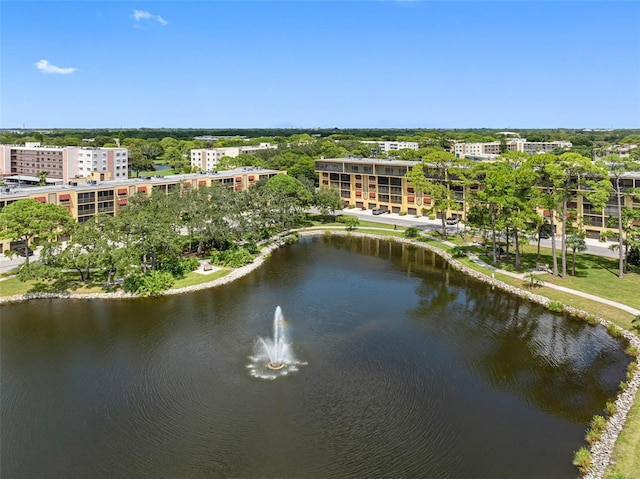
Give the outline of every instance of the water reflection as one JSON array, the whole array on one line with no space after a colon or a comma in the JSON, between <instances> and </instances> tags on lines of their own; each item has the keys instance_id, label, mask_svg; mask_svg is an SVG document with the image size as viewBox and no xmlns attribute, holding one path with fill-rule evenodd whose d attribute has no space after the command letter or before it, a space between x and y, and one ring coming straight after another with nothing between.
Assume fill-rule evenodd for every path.
<instances>
[{"instance_id":1,"label":"water reflection","mask_svg":"<svg viewBox=\"0 0 640 479\"><path fill-rule=\"evenodd\" d=\"M628 360L603 329L568 320L458 274L429 252L402 244L356 238L321 237L278 250L260 270L232 284L179 297L117 301L40 301L3 307L0 331L2 441L0 466L3 477L191 477L377 477L472 478L476 477L573 478L571 456L581 443L588 418L600 411L623 377ZM246 373L246 362L256 337L271 334L270 318L279 303L291 319L290 338L308 365L296 374L273 382L256 381Z\"/></svg>"}]
</instances>

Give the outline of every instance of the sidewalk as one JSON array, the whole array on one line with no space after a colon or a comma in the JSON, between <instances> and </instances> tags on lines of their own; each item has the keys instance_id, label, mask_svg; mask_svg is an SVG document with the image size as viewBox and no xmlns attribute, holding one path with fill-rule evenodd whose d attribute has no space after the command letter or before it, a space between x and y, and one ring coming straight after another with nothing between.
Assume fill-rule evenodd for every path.
<instances>
[{"instance_id":1,"label":"sidewalk","mask_svg":"<svg viewBox=\"0 0 640 479\"><path fill-rule=\"evenodd\" d=\"M640 310L624 304L620 303L587 293L551 283L545 283L544 286L553 289L598 302L620 309L635 315L640 315ZM516 273L500 269L484 262L476 255L470 253L469 259L476 264L493 272L497 272L511 277L523 280L526 273Z\"/></svg>"}]
</instances>

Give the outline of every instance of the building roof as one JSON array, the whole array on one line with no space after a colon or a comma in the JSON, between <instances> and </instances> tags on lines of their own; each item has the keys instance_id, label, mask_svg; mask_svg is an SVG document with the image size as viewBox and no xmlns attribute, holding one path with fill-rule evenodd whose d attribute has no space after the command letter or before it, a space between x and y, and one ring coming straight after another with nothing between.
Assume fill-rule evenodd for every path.
<instances>
[{"instance_id":1,"label":"building roof","mask_svg":"<svg viewBox=\"0 0 640 479\"><path fill-rule=\"evenodd\" d=\"M123 187L142 183L165 184L178 183L182 181L203 178L207 178L216 179L233 177L237 175L254 173L257 174L276 174L282 172L278 170L263 169L255 167L243 167L235 169L216 172L210 172L183 174L166 176L158 175L151 177L145 177L122 180L95 181L97 183L79 182L75 185L35 186L29 186L14 188L4 188L0 189L0 198L15 196L21 196L33 193L50 193L64 191L85 191L103 188L110 188ZM26 178L23 174L20 178ZM37 182L40 179L34 178Z\"/></svg>"}]
</instances>

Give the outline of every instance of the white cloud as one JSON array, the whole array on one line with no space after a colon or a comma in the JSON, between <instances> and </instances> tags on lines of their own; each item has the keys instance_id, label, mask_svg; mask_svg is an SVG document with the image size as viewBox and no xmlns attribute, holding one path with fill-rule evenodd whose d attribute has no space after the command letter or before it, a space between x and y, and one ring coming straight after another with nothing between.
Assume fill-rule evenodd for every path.
<instances>
[{"instance_id":1,"label":"white cloud","mask_svg":"<svg viewBox=\"0 0 640 479\"><path fill-rule=\"evenodd\" d=\"M73 73L78 70L72 67L62 68L54 65L43 59L35 63L36 68L42 72L47 74L52 73L65 75Z\"/></svg>"},{"instance_id":2,"label":"white cloud","mask_svg":"<svg viewBox=\"0 0 640 479\"><path fill-rule=\"evenodd\" d=\"M162 25L166 25L169 23L159 15L155 15L147 11L135 10L133 12L133 17L136 22L143 20L154 20Z\"/></svg>"}]
</instances>

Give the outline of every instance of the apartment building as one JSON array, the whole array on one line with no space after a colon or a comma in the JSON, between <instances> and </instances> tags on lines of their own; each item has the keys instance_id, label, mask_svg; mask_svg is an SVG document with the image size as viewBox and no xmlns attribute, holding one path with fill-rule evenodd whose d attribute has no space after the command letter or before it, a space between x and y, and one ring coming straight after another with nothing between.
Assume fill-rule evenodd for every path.
<instances>
[{"instance_id":1,"label":"apartment building","mask_svg":"<svg viewBox=\"0 0 640 479\"><path fill-rule=\"evenodd\" d=\"M408 184L405 175L417 162L380 159L337 158L315 160L315 171L319 174L320 186L328 186L338 190L345 206L352 206L363 209L372 209L384 206L392 213L406 213L410 215L430 215L429 211L432 207L431 198L421 193ZM577 223L582 224L588 237L597 239L605 231L617 231L617 228L607 226L607 219L617 215L617 201L613 195L602 210L597 210L577 191L569 205L577 213ZM449 178L448 184L456 203L455 207L447 211L446 216L457 214L462 218L466 217L467 200L481 185L465 186L454 178ZM625 191L635 188L640 188L640 172L628 172L622 180L622 186ZM640 209L640 201L629 194L624 197L624 206ZM542 216L549 216L548 212L540 210Z\"/></svg>"},{"instance_id":2,"label":"apartment building","mask_svg":"<svg viewBox=\"0 0 640 479\"><path fill-rule=\"evenodd\" d=\"M423 208L430 209L432 205L430 197L424 195L408 185L405 175L416 163L412 161L400 161L381 159L341 158L337 159L321 159L315 161L315 169L319 176L320 187L327 186L335 188L339 191L345 206L352 206L363 209L372 209L385 206L393 213L399 213L403 212L413 215L422 214ZM459 210L452 211L462 213L464 198L464 190L452 182L451 187L454 191L454 195L459 201Z\"/></svg>"},{"instance_id":3,"label":"apartment building","mask_svg":"<svg viewBox=\"0 0 640 479\"><path fill-rule=\"evenodd\" d=\"M407 149L418 150L420 145L416 142L396 141L361 141L361 143L368 144L377 144L380 149L380 151L387 155L401 149Z\"/></svg>"},{"instance_id":4,"label":"apartment building","mask_svg":"<svg viewBox=\"0 0 640 479\"><path fill-rule=\"evenodd\" d=\"M20 199L31 198L41 202L64 206L77 222L84 222L99 213L117 216L121 208L127 205L131 197L137 194L151 195L155 190L168 194L175 191L183 191L204 186L210 186L215 182L220 182L228 188L239 191L250 187L260 180L267 179L284 172L251 167L245 167L217 173L206 173L148 177L141 178L106 181L92 181L70 185L69 184L53 186L18 188L0 188L0 211L7 205ZM12 245L6 240L0 240L0 254Z\"/></svg>"},{"instance_id":5,"label":"apartment building","mask_svg":"<svg viewBox=\"0 0 640 479\"><path fill-rule=\"evenodd\" d=\"M501 152L501 142L495 141L496 142L455 143L452 147L452 152L458 158L495 159ZM515 151L524 152L529 154L546 153L550 153L557 148L562 149L568 149L572 146L571 142L565 141L537 142L530 142L523 138L513 138L504 142L508 151Z\"/></svg>"},{"instance_id":6,"label":"apartment building","mask_svg":"<svg viewBox=\"0 0 640 479\"><path fill-rule=\"evenodd\" d=\"M251 145L231 147L196 149L190 150L190 165L202 171L212 171L216 169L220 159L225 156L234 158L242 154L253 154L260 150L271 149L277 149L277 145L273 145L265 142L258 145Z\"/></svg>"},{"instance_id":7,"label":"apartment building","mask_svg":"<svg viewBox=\"0 0 640 479\"><path fill-rule=\"evenodd\" d=\"M61 180L66 183L74 179L92 177L97 175L107 179L128 179L129 152L126 148L61 147L49 146L43 146L38 142L27 142L24 146L18 145L0 145L0 176L7 177L14 175L30 177L36 177L40 171L46 172L48 178Z\"/></svg>"}]
</instances>

